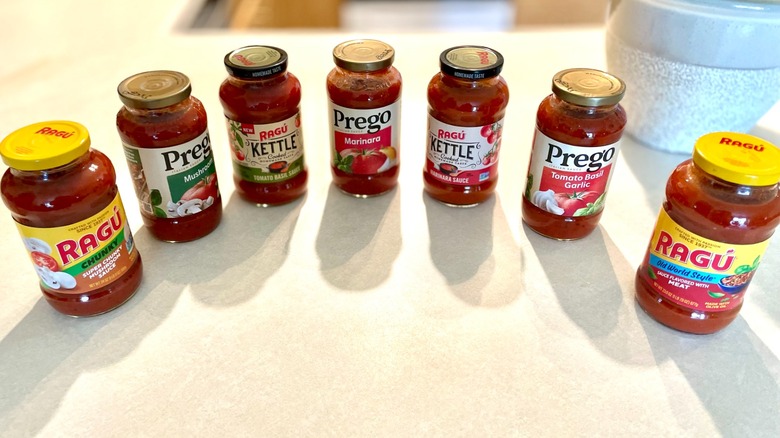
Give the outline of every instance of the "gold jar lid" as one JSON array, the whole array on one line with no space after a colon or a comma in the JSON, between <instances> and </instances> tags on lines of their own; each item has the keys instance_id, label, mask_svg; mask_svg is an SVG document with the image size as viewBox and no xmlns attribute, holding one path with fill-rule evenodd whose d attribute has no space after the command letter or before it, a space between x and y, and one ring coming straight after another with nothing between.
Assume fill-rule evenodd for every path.
<instances>
[{"instance_id":1,"label":"gold jar lid","mask_svg":"<svg viewBox=\"0 0 780 438\"><path fill-rule=\"evenodd\" d=\"M581 106L605 106L617 104L623 97L626 87L624 82L615 76L599 70L584 68L576 68L560 71L553 77L552 86L553 93L564 101Z\"/></svg>"},{"instance_id":2,"label":"gold jar lid","mask_svg":"<svg viewBox=\"0 0 780 438\"><path fill-rule=\"evenodd\" d=\"M260 79L269 77L283 72L287 70L288 56L285 51L277 47L253 45L240 48L233 51L227 54L224 59L224 64L229 74L235 77L246 79Z\"/></svg>"},{"instance_id":3,"label":"gold jar lid","mask_svg":"<svg viewBox=\"0 0 780 438\"><path fill-rule=\"evenodd\" d=\"M344 42L336 46L333 51L333 57L335 65L350 71L357 72L374 71L389 67L393 64L395 51L391 46L381 41L366 39L361 40L352 40Z\"/></svg>"},{"instance_id":4,"label":"gold jar lid","mask_svg":"<svg viewBox=\"0 0 780 438\"><path fill-rule=\"evenodd\" d=\"M117 89L121 101L128 107L142 109L157 109L167 107L178 103L188 98L191 93L191 84L189 78L180 72L165 70L159 70L140 73L129 77L120 83Z\"/></svg>"}]
</instances>

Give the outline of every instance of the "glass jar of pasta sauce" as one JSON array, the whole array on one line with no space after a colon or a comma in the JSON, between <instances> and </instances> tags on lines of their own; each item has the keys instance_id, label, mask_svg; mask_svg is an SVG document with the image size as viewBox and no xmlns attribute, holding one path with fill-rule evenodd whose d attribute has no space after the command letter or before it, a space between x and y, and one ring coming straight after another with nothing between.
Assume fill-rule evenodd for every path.
<instances>
[{"instance_id":1,"label":"glass jar of pasta sauce","mask_svg":"<svg viewBox=\"0 0 780 438\"><path fill-rule=\"evenodd\" d=\"M503 130L505 110L509 99L509 90L506 82L500 75L504 60L500 53L487 47L475 46L459 46L445 50L440 56L440 72L430 80L427 91L428 107L428 132L427 157L423 172L424 190L429 196L447 205L464 207L477 205L490 197L496 188L498 176L498 160Z\"/></svg>"},{"instance_id":2,"label":"glass jar of pasta sauce","mask_svg":"<svg viewBox=\"0 0 780 438\"><path fill-rule=\"evenodd\" d=\"M602 71L590 69L567 69L553 76L552 87L553 93L543 100L537 111L536 128L522 202L522 220L534 231L547 237L562 240L578 239L589 235L597 226L603 211L607 191L618 155L620 141L626 122L626 113L619 104L625 92L625 84L618 78Z\"/></svg>"},{"instance_id":3,"label":"glass jar of pasta sauce","mask_svg":"<svg viewBox=\"0 0 780 438\"><path fill-rule=\"evenodd\" d=\"M268 46L247 46L228 53L223 60L229 75L220 86L219 94L226 120L234 171L233 178L237 192L243 199L261 206L272 206L290 202L302 196L306 190L308 174L304 159L304 149L300 114L301 86L299 80L287 70L288 56L284 50Z\"/></svg>"},{"instance_id":4,"label":"glass jar of pasta sauce","mask_svg":"<svg viewBox=\"0 0 780 438\"><path fill-rule=\"evenodd\" d=\"M107 312L121 305L135 293L142 279L142 261L134 243L116 183L116 172L109 159L103 153L91 148L89 132L80 124L68 121L51 121L33 124L13 132L0 143L0 154L7 168L0 184L3 201L11 213L40 281L40 288L47 302L60 313L73 316L91 316Z\"/></svg>"},{"instance_id":5,"label":"glass jar of pasta sauce","mask_svg":"<svg viewBox=\"0 0 780 438\"><path fill-rule=\"evenodd\" d=\"M219 225L222 215L222 201L218 186L216 169L208 129L206 112L201 102L191 94L191 85L188 77L179 72L162 70L140 73L129 77L120 83L117 89L120 99L124 105L117 113L116 124L123 146L127 163L139 203L144 223L153 236L163 241L180 242L195 240L208 234Z\"/></svg>"},{"instance_id":6,"label":"glass jar of pasta sauce","mask_svg":"<svg viewBox=\"0 0 780 438\"><path fill-rule=\"evenodd\" d=\"M720 330L735 319L743 304L744 296L780 219L780 149L766 141L750 135L724 132L706 134L696 142L692 158L681 163L672 173L666 185L666 195L644 259L637 271L635 283L637 301L646 312L661 323L678 330L698 334L707 334Z\"/></svg>"},{"instance_id":7,"label":"glass jar of pasta sauce","mask_svg":"<svg viewBox=\"0 0 780 438\"><path fill-rule=\"evenodd\" d=\"M400 122L402 79L398 70L392 65L394 60L394 49L387 44L374 40L352 40L337 45L332 52L336 67L328 74L326 82L329 99L330 140L331 144L331 168L334 185L344 193L360 197L372 196L385 193L397 185L399 166Z\"/></svg>"}]
</instances>

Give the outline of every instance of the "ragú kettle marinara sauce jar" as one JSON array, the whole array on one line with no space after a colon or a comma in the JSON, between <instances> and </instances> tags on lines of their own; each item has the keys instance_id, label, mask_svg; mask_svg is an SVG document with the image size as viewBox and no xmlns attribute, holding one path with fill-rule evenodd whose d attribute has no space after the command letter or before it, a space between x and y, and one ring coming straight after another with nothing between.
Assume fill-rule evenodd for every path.
<instances>
[{"instance_id":1,"label":"rag\u00fa kettle marinara sauce jar","mask_svg":"<svg viewBox=\"0 0 780 438\"><path fill-rule=\"evenodd\" d=\"M646 312L658 321L677 330L699 334L707 334L720 330L734 320L742 306L745 293L775 229L780 222L780 149L757 137L739 133L717 132L708 134L697 140L692 157L679 165L671 174L666 185L666 195L644 259L637 271L635 282L637 301Z\"/></svg>"},{"instance_id":2,"label":"rag\u00fa kettle marinara sauce jar","mask_svg":"<svg viewBox=\"0 0 780 438\"><path fill-rule=\"evenodd\" d=\"M326 81L329 105L331 156L331 168L334 185L344 193L360 197L383 194L396 186L399 170L400 121L402 80L400 73L393 65L394 49L386 43L374 40L352 40L337 45L332 52L336 66L328 75Z\"/></svg>"},{"instance_id":3,"label":"rag\u00fa kettle marinara sauce jar","mask_svg":"<svg viewBox=\"0 0 780 438\"><path fill-rule=\"evenodd\" d=\"M504 60L501 54L487 47L475 46L459 46L445 50L440 56L440 72L430 80L427 91L428 107L428 130L427 157L423 172L425 192L434 199L451 206L474 206L488 199L494 192L498 177L498 159L502 136L505 110L509 99L509 90L506 82L500 75Z\"/></svg>"},{"instance_id":4,"label":"rag\u00fa kettle marinara sauce jar","mask_svg":"<svg viewBox=\"0 0 780 438\"><path fill-rule=\"evenodd\" d=\"M580 239L591 233L597 226L603 211L607 190L618 157L619 144L626 121L626 113L619 104L625 92L625 84L618 78L602 71L590 69L567 69L553 76L552 87L553 93L543 100L537 111L536 128L522 202L523 221L534 231L547 237L562 240Z\"/></svg>"},{"instance_id":5,"label":"rag\u00fa kettle marinara sauce jar","mask_svg":"<svg viewBox=\"0 0 780 438\"><path fill-rule=\"evenodd\" d=\"M300 114L301 86L299 80L287 70L288 56L284 50L268 46L247 46L228 53L223 60L229 75L220 86L219 97L225 114L234 172L233 177L236 191L243 199L261 206L271 206L290 202L302 196L306 191L308 175L304 159L304 149Z\"/></svg>"},{"instance_id":6,"label":"rag\u00fa kettle marinara sauce jar","mask_svg":"<svg viewBox=\"0 0 780 438\"><path fill-rule=\"evenodd\" d=\"M222 203L217 181L216 169L208 129L206 112L201 102L191 94L191 85L188 76L175 71L160 70L136 74L122 81L116 89L124 105L117 113L116 124L123 146L127 163L139 203L143 221L153 236L163 241L180 242L195 240L208 234L219 225L222 215Z\"/></svg>"},{"instance_id":7,"label":"rag\u00fa kettle marinara sauce jar","mask_svg":"<svg viewBox=\"0 0 780 438\"><path fill-rule=\"evenodd\" d=\"M107 156L90 147L90 135L83 125L68 121L51 121L33 124L9 134L0 145L0 154L9 167L4 174L0 186L4 203L11 212L40 281L40 288L48 303L59 312L73 316L89 316L104 313L121 305L133 295L141 282L142 262L134 243L117 187L115 171Z\"/></svg>"}]
</instances>

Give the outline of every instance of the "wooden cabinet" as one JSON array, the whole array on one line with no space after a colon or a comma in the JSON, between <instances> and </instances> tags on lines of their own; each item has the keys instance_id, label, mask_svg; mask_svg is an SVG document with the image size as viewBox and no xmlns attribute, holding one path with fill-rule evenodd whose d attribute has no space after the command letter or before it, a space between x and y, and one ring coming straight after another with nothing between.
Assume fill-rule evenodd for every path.
<instances>
[{"instance_id":1,"label":"wooden cabinet","mask_svg":"<svg viewBox=\"0 0 780 438\"><path fill-rule=\"evenodd\" d=\"M340 11L342 0L228 0L229 20L231 28L239 29L254 28L338 28L340 23Z\"/></svg>"}]
</instances>

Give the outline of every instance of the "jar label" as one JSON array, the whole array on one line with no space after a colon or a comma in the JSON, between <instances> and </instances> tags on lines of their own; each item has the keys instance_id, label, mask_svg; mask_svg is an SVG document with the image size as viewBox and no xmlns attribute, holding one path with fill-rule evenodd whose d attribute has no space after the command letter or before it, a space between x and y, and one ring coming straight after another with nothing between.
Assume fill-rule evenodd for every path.
<instances>
[{"instance_id":1,"label":"jar label","mask_svg":"<svg viewBox=\"0 0 780 438\"><path fill-rule=\"evenodd\" d=\"M261 184L273 183L291 179L304 170L304 153L302 132L300 128L300 111L293 116L283 121L267 124L257 124L243 123L226 118L229 140L232 154L234 173L245 181Z\"/></svg>"},{"instance_id":2,"label":"jar label","mask_svg":"<svg viewBox=\"0 0 780 438\"><path fill-rule=\"evenodd\" d=\"M400 143L400 114L401 104L400 99L388 106L372 109L355 109L339 106L329 100L329 110L332 166L346 173L366 175L371 175L386 171L399 164L398 150Z\"/></svg>"},{"instance_id":3,"label":"jar label","mask_svg":"<svg viewBox=\"0 0 780 438\"><path fill-rule=\"evenodd\" d=\"M597 214L603 209L607 191L619 150L619 142L604 146L594 146L590 147L574 146L559 142L547 136L537 129L534 139L524 193L526 199L542 210L561 216L575 217Z\"/></svg>"},{"instance_id":4,"label":"jar label","mask_svg":"<svg viewBox=\"0 0 780 438\"><path fill-rule=\"evenodd\" d=\"M42 285L47 289L68 294L82 294L107 286L121 277L130 269L138 256L130 230L127 226L126 215L118 193L113 201L99 213L85 220L67 226L47 228L39 228L16 224Z\"/></svg>"},{"instance_id":5,"label":"jar label","mask_svg":"<svg viewBox=\"0 0 780 438\"><path fill-rule=\"evenodd\" d=\"M446 124L429 115L428 120L428 146L425 170L432 177L444 183L456 185L470 185L479 184L497 177L499 153L502 139L503 119L492 124L479 127L464 127Z\"/></svg>"},{"instance_id":6,"label":"jar label","mask_svg":"<svg viewBox=\"0 0 780 438\"><path fill-rule=\"evenodd\" d=\"M646 256L638 273L650 280L648 282L658 294L683 307L698 311L715 312L730 310L741 304L746 290L768 245L769 240L754 244L740 245L714 241L692 233L678 224L662 208Z\"/></svg>"},{"instance_id":7,"label":"jar label","mask_svg":"<svg viewBox=\"0 0 780 438\"><path fill-rule=\"evenodd\" d=\"M159 148L145 148L123 143L125 155L141 209L145 214L159 218L176 218L196 214L212 206L219 195L215 166L208 129L194 139L181 145Z\"/></svg>"}]
</instances>

